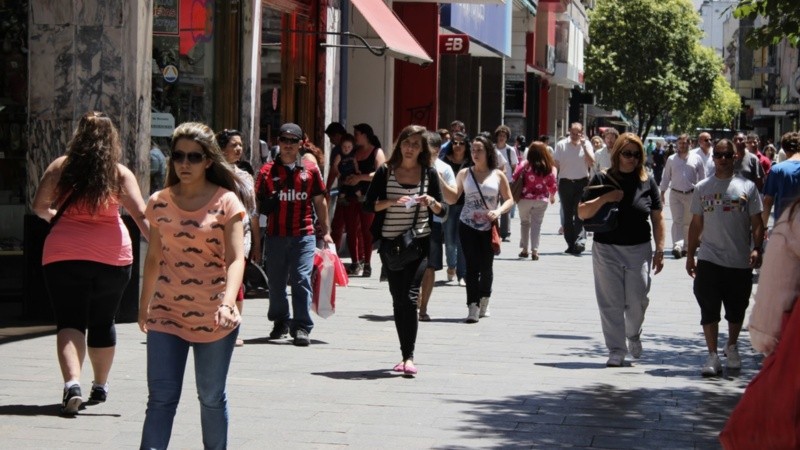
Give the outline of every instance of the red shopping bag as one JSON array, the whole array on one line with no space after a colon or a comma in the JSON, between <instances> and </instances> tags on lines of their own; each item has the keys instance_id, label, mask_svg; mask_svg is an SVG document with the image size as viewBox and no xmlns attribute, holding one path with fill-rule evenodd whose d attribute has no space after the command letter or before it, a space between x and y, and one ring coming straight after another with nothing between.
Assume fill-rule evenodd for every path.
<instances>
[{"instance_id":1,"label":"red shopping bag","mask_svg":"<svg viewBox=\"0 0 800 450\"><path fill-rule=\"evenodd\" d=\"M329 249L315 249L314 266L311 279L312 287L312 308L315 313L324 319L334 314L335 310L336 270L336 263L338 256Z\"/></svg>"},{"instance_id":2,"label":"red shopping bag","mask_svg":"<svg viewBox=\"0 0 800 450\"><path fill-rule=\"evenodd\" d=\"M800 306L795 305L793 310L784 314L780 341L772 354L765 359L761 370L750 383L720 434L720 440L724 448L729 450L742 449L795 449L800 447L800 368L800 360L797 356L800 351Z\"/></svg>"}]
</instances>

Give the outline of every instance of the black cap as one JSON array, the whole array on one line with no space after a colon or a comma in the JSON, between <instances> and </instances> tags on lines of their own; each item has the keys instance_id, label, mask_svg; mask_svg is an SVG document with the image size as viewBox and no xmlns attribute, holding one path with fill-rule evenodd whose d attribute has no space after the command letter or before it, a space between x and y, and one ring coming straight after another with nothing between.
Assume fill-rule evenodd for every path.
<instances>
[{"instance_id":1,"label":"black cap","mask_svg":"<svg viewBox=\"0 0 800 450\"><path fill-rule=\"evenodd\" d=\"M303 139L303 133L301 129L297 124L293 123L286 123L281 126L280 131L280 135L284 135L286 134L291 135L299 139Z\"/></svg>"}]
</instances>

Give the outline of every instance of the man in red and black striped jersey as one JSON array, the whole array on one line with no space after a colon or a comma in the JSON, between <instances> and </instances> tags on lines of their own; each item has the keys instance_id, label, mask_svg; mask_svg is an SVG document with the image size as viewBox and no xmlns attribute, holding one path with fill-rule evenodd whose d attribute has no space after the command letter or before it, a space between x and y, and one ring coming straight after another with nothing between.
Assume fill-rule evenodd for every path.
<instances>
[{"instance_id":1,"label":"man in red and black striped jersey","mask_svg":"<svg viewBox=\"0 0 800 450\"><path fill-rule=\"evenodd\" d=\"M300 127L292 122L281 126L278 140L280 149L277 159L264 165L257 176L255 189L260 212L268 217L265 242L267 271L270 299L268 319L274 323L269 338L278 339L289 333L294 337L294 344L298 346L308 346L310 342L309 335L313 327L310 311L312 295L311 286L314 252L316 247L315 224L317 220L325 243L332 243L329 231L327 202L325 196L325 185L317 165L301 158L299 151L303 133ZM290 313L285 285L291 280L293 319Z\"/></svg>"}]
</instances>

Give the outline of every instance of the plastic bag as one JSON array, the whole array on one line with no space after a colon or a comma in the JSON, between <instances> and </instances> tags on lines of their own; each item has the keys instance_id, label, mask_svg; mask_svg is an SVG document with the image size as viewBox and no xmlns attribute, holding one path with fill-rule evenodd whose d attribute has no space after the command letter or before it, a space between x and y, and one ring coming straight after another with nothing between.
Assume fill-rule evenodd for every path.
<instances>
[{"instance_id":1,"label":"plastic bag","mask_svg":"<svg viewBox=\"0 0 800 450\"><path fill-rule=\"evenodd\" d=\"M348 280L344 267L334 249L328 248L324 249L315 249L314 266L311 279L312 287L312 308L315 313L323 318L329 317L335 313L335 305L336 285L347 286Z\"/></svg>"}]
</instances>

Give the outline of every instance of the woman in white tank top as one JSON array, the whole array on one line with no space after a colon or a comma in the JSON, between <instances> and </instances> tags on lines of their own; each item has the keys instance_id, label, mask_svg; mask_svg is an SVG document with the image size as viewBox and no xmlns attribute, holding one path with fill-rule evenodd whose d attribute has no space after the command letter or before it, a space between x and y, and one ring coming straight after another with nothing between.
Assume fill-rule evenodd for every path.
<instances>
[{"instance_id":1,"label":"woman in white tank top","mask_svg":"<svg viewBox=\"0 0 800 450\"><path fill-rule=\"evenodd\" d=\"M492 288L494 252L491 247L491 234L492 222L511 209L514 204L508 179L502 171L497 168L497 157L490 139L480 136L472 142L471 155L474 162L473 167L463 169L458 173L456 199L463 193L465 200L460 216L459 233L466 262L466 282L468 314L466 323L476 323L480 317L489 317L488 306ZM500 204L498 194L507 199Z\"/></svg>"}]
</instances>

